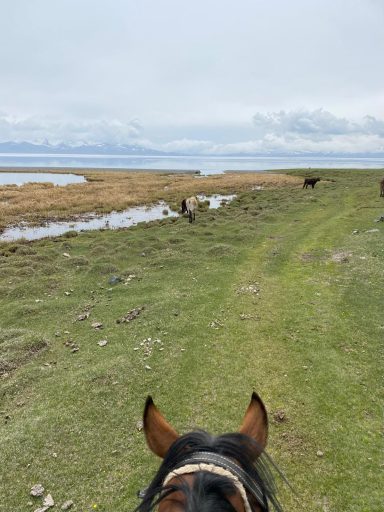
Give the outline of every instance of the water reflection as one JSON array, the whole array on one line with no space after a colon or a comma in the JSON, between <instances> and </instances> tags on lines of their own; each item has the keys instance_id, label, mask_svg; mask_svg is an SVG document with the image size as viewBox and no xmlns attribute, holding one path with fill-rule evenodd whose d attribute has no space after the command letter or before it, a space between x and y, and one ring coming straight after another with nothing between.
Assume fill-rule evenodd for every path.
<instances>
[{"instance_id":1,"label":"water reflection","mask_svg":"<svg viewBox=\"0 0 384 512\"><path fill-rule=\"evenodd\" d=\"M168 204L163 201L153 206L142 206L130 208L121 212L113 212L104 215L90 214L78 221L62 222L49 222L43 226L34 227L20 226L13 228L6 229L0 236L0 241L4 241L8 242L22 239L31 240L60 236L69 231L83 231L105 229L114 229L130 227L142 222L146 222L163 219L169 217L179 217L178 213L171 210ZM236 196L232 195L225 195L202 196L198 196L200 201L209 200L210 203L209 208L218 208L224 203L232 200Z\"/></svg>"},{"instance_id":2,"label":"water reflection","mask_svg":"<svg viewBox=\"0 0 384 512\"><path fill-rule=\"evenodd\" d=\"M233 200L236 196L235 194L229 195L222 195L217 194L209 196L202 195L198 195L197 197L199 201L203 201L208 200L209 202L209 208L213 208L214 209L218 208L224 204L229 202Z\"/></svg>"},{"instance_id":3,"label":"water reflection","mask_svg":"<svg viewBox=\"0 0 384 512\"><path fill-rule=\"evenodd\" d=\"M15 185L20 186L29 183L52 183L58 186L64 186L69 184L82 183L86 182L84 176L72 174L41 173L7 172L0 172L0 185Z\"/></svg>"}]
</instances>

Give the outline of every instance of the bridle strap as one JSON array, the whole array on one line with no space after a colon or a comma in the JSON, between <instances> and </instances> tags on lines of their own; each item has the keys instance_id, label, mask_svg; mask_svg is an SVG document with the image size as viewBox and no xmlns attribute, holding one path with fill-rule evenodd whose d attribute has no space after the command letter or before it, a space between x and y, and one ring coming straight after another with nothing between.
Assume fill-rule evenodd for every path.
<instances>
[{"instance_id":1,"label":"bridle strap","mask_svg":"<svg viewBox=\"0 0 384 512\"><path fill-rule=\"evenodd\" d=\"M230 480L239 492L241 497L243 501L245 512L252 512L245 489L243 485L236 476L226 469L215 465L211 463L197 463L193 464L189 464L185 465L173 470L168 474L163 483L163 486L166 486L172 479L177 478L181 479L184 475L198 472L202 471L219 476L225 477Z\"/></svg>"},{"instance_id":2,"label":"bridle strap","mask_svg":"<svg viewBox=\"0 0 384 512\"><path fill-rule=\"evenodd\" d=\"M216 467L222 468L227 471L237 479L247 491L255 497L258 502L263 508L263 510L268 510L267 500L266 499L265 494L260 485L253 481L242 468L231 459L225 456L205 451L199 451L190 455L174 468L170 472L169 476L176 470L179 476L182 474L180 470L186 466L203 464L212 465Z\"/></svg>"}]
</instances>

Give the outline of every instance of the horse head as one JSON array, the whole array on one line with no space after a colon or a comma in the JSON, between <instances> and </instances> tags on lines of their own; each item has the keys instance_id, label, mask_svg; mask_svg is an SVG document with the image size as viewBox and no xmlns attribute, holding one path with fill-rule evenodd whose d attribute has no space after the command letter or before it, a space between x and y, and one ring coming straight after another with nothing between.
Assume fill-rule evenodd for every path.
<instances>
[{"instance_id":1,"label":"horse head","mask_svg":"<svg viewBox=\"0 0 384 512\"><path fill-rule=\"evenodd\" d=\"M161 512L195 512L203 510L207 512L216 511L241 512L267 512L271 503L279 512L281 508L275 495L273 480L268 465L268 457L264 451L268 435L268 421L265 407L258 394L254 392L238 432L214 436L204 431L196 431L180 436L157 408L151 397L147 397L143 420L146 440L151 451L163 459L162 463L152 482L144 493L143 500L138 508L138 512L148 512L156 508Z\"/></svg>"}]
</instances>

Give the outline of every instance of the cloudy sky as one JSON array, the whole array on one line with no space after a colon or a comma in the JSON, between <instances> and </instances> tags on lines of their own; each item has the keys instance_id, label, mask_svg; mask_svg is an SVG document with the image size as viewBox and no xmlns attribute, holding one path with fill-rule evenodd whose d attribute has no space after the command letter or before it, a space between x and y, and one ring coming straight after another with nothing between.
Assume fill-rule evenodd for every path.
<instances>
[{"instance_id":1,"label":"cloudy sky","mask_svg":"<svg viewBox=\"0 0 384 512\"><path fill-rule=\"evenodd\" d=\"M59 143L133 143L163 150L209 154L241 152L300 151L384 152L384 0L154 0L0 0L0 142L8 140Z\"/></svg>"}]
</instances>

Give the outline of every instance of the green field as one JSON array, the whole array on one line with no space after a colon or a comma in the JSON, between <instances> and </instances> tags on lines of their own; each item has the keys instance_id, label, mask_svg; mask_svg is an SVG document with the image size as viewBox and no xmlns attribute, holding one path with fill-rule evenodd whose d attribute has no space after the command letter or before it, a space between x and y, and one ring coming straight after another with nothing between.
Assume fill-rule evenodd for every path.
<instances>
[{"instance_id":1,"label":"green field","mask_svg":"<svg viewBox=\"0 0 384 512\"><path fill-rule=\"evenodd\" d=\"M384 199L379 197L380 171L319 171L323 179L314 190L295 186L242 193L228 207L199 212L193 226L184 218L165 220L124 230L81 233L47 241L0 243L0 511L34 511L42 502L28 494L32 485L40 483L53 495L58 511L65 500L73 500L75 511L128 511L137 507L136 491L148 484L160 462L146 448L144 437L137 425L148 393L179 432L186 432L198 426L216 434L237 430L254 389L264 399L270 418L269 452L296 491L296 497L279 478L280 498L287 511L376 512L383 511L383 387L384 223L373 221L384 213ZM115 322L136 307L144 307L139 316L130 322ZM112 275L123 279L115 285L108 284ZM92 322L102 322L103 329L92 328ZM100 347L97 342L106 338L108 345ZM291 175L304 175L304 171L290 171ZM89 313L89 318L78 320L79 315Z\"/></svg>"}]
</instances>

